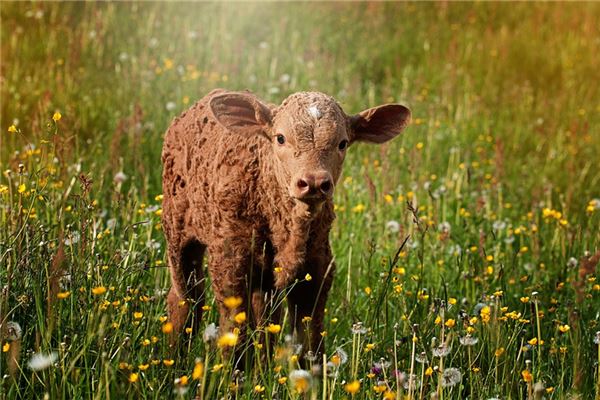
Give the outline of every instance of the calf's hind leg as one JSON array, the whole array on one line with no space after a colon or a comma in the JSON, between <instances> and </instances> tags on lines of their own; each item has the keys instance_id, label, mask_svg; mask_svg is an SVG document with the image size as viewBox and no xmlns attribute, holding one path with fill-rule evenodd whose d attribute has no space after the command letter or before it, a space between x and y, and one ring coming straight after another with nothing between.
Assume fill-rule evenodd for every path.
<instances>
[{"instance_id":1,"label":"calf's hind leg","mask_svg":"<svg viewBox=\"0 0 600 400\"><path fill-rule=\"evenodd\" d=\"M201 318L202 308L204 304L204 280L202 262L206 246L194 238L187 241L181 246L169 246L168 251L172 286L168 295L167 302L169 319L172 324L176 334L183 332L191 308L193 310L192 317L193 318L192 325L193 331L196 331Z\"/></svg>"}]
</instances>

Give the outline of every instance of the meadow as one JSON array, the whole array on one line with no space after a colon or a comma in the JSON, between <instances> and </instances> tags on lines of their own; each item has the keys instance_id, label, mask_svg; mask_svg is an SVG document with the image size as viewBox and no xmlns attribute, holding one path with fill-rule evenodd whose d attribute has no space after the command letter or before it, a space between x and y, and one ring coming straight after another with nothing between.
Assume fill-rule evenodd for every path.
<instances>
[{"instance_id":1,"label":"meadow","mask_svg":"<svg viewBox=\"0 0 600 400\"><path fill-rule=\"evenodd\" d=\"M600 4L586 3L99 3L1 2L0 128L0 398L99 399L143 398L336 399L600 399L600 282L597 278L600 247ZM333 95L349 114L385 102L400 102L412 108L413 121L402 136L383 146L352 145L335 196L337 216L331 239L338 268L329 300L324 333L328 353L301 369L285 315L283 324L263 327L275 349L271 355L251 331L249 349L256 356L244 371L233 371L226 347L243 345L217 336L217 311L210 288L199 332L186 331L180 351L168 347L173 328L166 316L165 295L170 285L161 222L161 149L163 135L171 120L215 87L252 90L267 101L278 103L294 91L317 90Z\"/></svg>"}]
</instances>

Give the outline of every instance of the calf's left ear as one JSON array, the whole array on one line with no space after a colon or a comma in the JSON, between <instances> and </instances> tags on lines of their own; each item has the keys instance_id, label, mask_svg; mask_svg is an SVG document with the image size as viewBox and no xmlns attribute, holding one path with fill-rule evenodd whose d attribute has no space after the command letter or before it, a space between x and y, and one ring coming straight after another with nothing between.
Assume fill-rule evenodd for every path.
<instances>
[{"instance_id":1,"label":"calf's left ear","mask_svg":"<svg viewBox=\"0 0 600 400\"><path fill-rule=\"evenodd\" d=\"M399 104L387 104L368 109L350 117L351 135L351 142L358 141L362 141L374 143L383 143L392 139L403 131L410 121L411 117L411 111L406 107Z\"/></svg>"}]
</instances>

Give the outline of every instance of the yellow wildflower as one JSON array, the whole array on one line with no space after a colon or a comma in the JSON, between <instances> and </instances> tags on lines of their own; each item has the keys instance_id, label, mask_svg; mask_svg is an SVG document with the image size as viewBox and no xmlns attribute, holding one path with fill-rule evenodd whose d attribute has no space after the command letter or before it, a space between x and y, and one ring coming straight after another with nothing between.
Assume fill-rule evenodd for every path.
<instances>
[{"instance_id":1,"label":"yellow wildflower","mask_svg":"<svg viewBox=\"0 0 600 400\"><path fill-rule=\"evenodd\" d=\"M138 373L131 373L129 376L129 381L130 383L134 383L138 381L139 376Z\"/></svg>"},{"instance_id":2,"label":"yellow wildflower","mask_svg":"<svg viewBox=\"0 0 600 400\"><path fill-rule=\"evenodd\" d=\"M162 325L162 332L166 334L171 334L173 331L173 325L171 322L167 322Z\"/></svg>"},{"instance_id":3,"label":"yellow wildflower","mask_svg":"<svg viewBox=\"0 0 600 400\"><path fill-rule=\"evenodd\" d=\"M228 308L230 309L234 309L238 307L242 304L242 300L243 301L241 297L237 297L231 296L233 297L228 297L224 299L224 305Z\"/></svg>"},{"instance_id":4,"label":"yellow wildflower","mask_svg":"<svg viewBox=\"0 0 600 400\"><path fill-rule=\"evenodd\" d=\"M11 133L16 133L17 131L17 129L15 125L14 124L10 126L9 125L8 132Z\"/></svg>"},{"instance_id":5,"label":"yellow wildflower","mask_svg":"<svg viewBox=\"0 0 600 400\"><path fill-rule=\"evenodd\" d=\"M106 293L107 290L106 287L102 286L97 286L99 287L92 288L92 294L97 295L101 295L105 293Z\"/></svg>"},{"instance_id":6,"label":"yellow wildflower","mask_svg":"<svg viewBox=\"0 0 600 400\"><path fill-rule=\"evenodd\" d=\"M172 366L174 364L174 360L172 359L164 359L163 362L164 365L168 367Z\"/></svg>"},{"instance_id":7,"label":"yellow wildflower","mask_svg":"<svg viewBox=\"0 0 600 400\"><path fill-rule=\"evenodd\" d=\"M276 334L280 332L281 330L281 326L278 324L269 324L266 329L269 333Z\"/></svg>"},{"instance_id":8,"label":"yellow wildflower","mask_svg":"<svg viewBox=\"0 0 600 400\"><path fill-rule=\"evenodd\" d=\"M353 395L359 392L360 388L360 383L358 380L354 380L354 381L347 383L344 387L345 391L352 395Z\"/></svg>"},{"instance_id":9,"label":"yellow wildflower","mask_svg":"<svg viewBox=\"0 0 600 400\"><path fill-rule=\"evenodd\" d=\"M203 363L198 361L198 362L195 363L192 373L192 379L196 380L200 380L202 376L204 371L204 367Z\"/></svg>"},{"instance_id":10,"label":"yellow wildflower","mask_svg":"<svg viewBox=\"0 0 600 400\"><path fill-rule=\"evenodd\" d=\"M55 112L53 115L52 119L56 122L58 122L62 117L61 113L59 112Z\"/></svg>"},{"instance_id":11,"label":"yellow wildflower","mask_svg":"<svg viewBox=\"0 0 600 400\"><path fill-rule=\"evenodd\" d=\"M246 313L242 311L243 312L238 313L234 316L234 320L237 324L241 324L245 322L246 320Z\"/></svg>"},{"instance_id":12,"label":"yellow wildflower","mask_svg":"<svg viewBox=\"0 0 600 400\"><path fill-rule=\"evenodd\" d=\"M231 332L227 332L220 337L217 342L217 345L222 348L223 347L234 347L237 343L238 339L238 335L235 333Z\"/></svg>"},{"instance_id":13,"label":"yellow wildflower","mask_svg":"<svg viewBox=\"0 0 600 400\"><path fill-rule=\"evenodd\" d=\"M71 291L64 291L66 292L61 292L57 293L57 298L60 299L65 299L69 297L71 293L69 292Z\"/></svg>"}]
</instances>

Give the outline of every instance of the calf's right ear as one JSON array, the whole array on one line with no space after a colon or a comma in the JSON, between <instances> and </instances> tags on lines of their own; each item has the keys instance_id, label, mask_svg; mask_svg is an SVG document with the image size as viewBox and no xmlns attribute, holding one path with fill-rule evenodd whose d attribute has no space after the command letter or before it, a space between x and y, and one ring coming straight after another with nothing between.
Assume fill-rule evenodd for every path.
<instances>
[{"instance_id":1,"label":"calf's right ear","mask_svg":"<svg viewBox=\"0 0 600 400\"><path fill-rule=\"evenodd\" d=\"M249 93L229 92L214 97L210 100L209 105L210 110L214 117L220 124L231 132L248 135L253 134L265 134L265 129L272 124L272 114L270 109L253 95Z\"/></svg>"}]
</instances>

